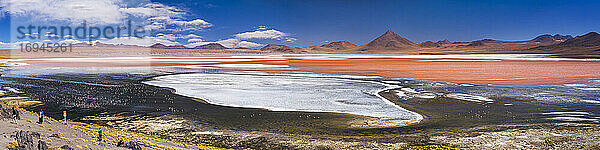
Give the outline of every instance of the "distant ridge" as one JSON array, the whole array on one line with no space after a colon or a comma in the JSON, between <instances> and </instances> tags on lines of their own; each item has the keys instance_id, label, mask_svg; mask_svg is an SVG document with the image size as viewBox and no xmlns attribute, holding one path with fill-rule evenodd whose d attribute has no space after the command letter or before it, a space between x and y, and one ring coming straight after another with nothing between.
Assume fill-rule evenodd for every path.
<instances>
[{"instance_id":1,"label":"distant ridge","mask_svg":"<svg viewBox=\"0 0 600 150\"><path fill-rule=\"evenodd\" d=\"M435 43L440 44L452 44L452 42L450 42L450 41L446 39L447 40L438 41Z\"/></svg>"},{"instance_id":2,"label":"distant ridge","mask_svg":"<svg viewBox=\"0 0 600 150\"><path fill-rule=\"evenodd\" d=\"M546 43L558 43L574 38L570 35L563 35L565 36L558 34L552 35L548 34L544 34L544 35L537 36L536 38L532 39L532 41Z\"/></svg>"},{"instance_id":3,"label":"distant ridge","mask_svg":"<svg viewBox=\"0 0 600 150\"><path fill-rule=\"evenodd\" d=\"M556 46L575 47L591 47L600 46L600 34L599 34L595 32L591 32L584 35L576 37L572 39L570 39L556 45Z\"/></svg>"},{"instance_id":4,"label":"distant ridge","mask_svg":"<svg viewBox=\"0 0 600 150\"><path fill-rule=\"evenodd\" d=\"M578 55L578 57L600 57L600 34L595 32L591 32L584 35L578 36L574 38L566 40L563 42L557 44L546 46L541 46L530 49L531 50L541 50L544 52L555 53L563 55Z\"/></svg>"},{"instance_id":5,"label":"distant ridge","mask_svg":"<svg viewBox=\"0 0 600 150\"><path fill-rule=\"evenodd\" d=\"M175 46L167 46L163 44L159 43L157 43L151 46L150 47L150 48L161 49L186 49L187 47L179 45Z\"/></svg>"},{"instance_id":6,"label":"distant ridge","mask_svg":"<svg viewBox=\"0 0 600 150\"><path fill-rule=\"evenodd\" d=\"M334 42L327 44L322 45L321 47L334 49L335 50L347 49L356 47L359 45L356 45L350 42L346 41L336 41L338 42Z\"/></svg>"},{"instance_id":7,"label":"distant ridge","mask_svg":"<svg viewBox=\"0 0 600 150\"><path fill-rule=\"evenodd\" d=\"M364 49L369 49L376 50L374 49L391 50L413 49L420 47L417 44L409 40L402 37L390 30L389 30L382 35L369 43L363 46Z\"/></svg>"},{"instance_id":8,"label":"distant ridge","mask_svg":"<svg viewBox=\"0 0 600 150\"><path fill-rule=\"evenodd\" d=\"M210 44L202 45L194 47L194 49L227 49L229 48L225 47L222 45L218 43L208 43Z\"/></svg>"},{"instance_id":9,"label":"distant ridge","mask_svg":"<svg viewBox=\"0 0 600 150\"><path fill-rule=\"evenodd\" d=\"M442 45L431 41L427 41L425 42L424 42L420 44L418 44L422 47L432 48L433 47L439 47Z\"/></svg>"},{"instance_id":10,"label":"distant ridge","mask_svg":"<svg viewBox=\"0 0 600 150\"><path fill-rule=\"evenodd\" d=\"M268 45L260 49L261 50L266 51L283 52L294 52L298 50L298 48L286 46L284 45L268 44Z\"/></svg>"}]
</instances>

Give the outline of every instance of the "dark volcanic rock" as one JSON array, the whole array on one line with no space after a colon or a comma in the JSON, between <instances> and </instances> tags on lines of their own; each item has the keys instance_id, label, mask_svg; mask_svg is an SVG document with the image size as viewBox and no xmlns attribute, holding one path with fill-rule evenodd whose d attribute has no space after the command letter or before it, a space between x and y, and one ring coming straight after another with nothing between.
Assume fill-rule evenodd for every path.
<instances>
[{"instance_id":1,"label":"dark volcanic rock","mask_svg":"<svg viewBox=\"0 0 600 150\"><path fill-rule=\"evenodd\" d=\"M62 150L73 150L73 148L72 148L68 145L64 145L59 148Z\"/></svg>"},{"instance_id":2,"label":"dark volcanic rock","mask_svg":"<svg viewBox=\"0 0 600 150\"><path fill-rule=\"evenodd\" d=\"M18 109L12 108L2 108L1 104L0 106L0 119L13 119L20 120L20 111L19 113Z\"/></svg>"},{"instance_id":3,"label":"dark volcanic rock","mask_svg":"<svg viewBox=\"0 0 600 150\"><path fill-rule=\"evenodd\" d=\"M117 146L119 147L123 147L134 150L141 150L142 148L142 146L138 143L132 141L126 142L125 142L121 140L117 142Z\"/></svg>"},{"instance_id":4,"label":"dark volcanic rock","mask_svg":"<svg viewBox=\"0 0 600 150\"><path fill-rule=\"evenodd\" d=\"M19 146L14 149L21 150L47 150L48 148L47 144L44 141L40 140L41 135L40 134L36 132L24 131L19 131L15 133L14 138L16 142L17 140L18 145ZM33 142L36 141L38 142Z\"/></svg>"}]
</instances>

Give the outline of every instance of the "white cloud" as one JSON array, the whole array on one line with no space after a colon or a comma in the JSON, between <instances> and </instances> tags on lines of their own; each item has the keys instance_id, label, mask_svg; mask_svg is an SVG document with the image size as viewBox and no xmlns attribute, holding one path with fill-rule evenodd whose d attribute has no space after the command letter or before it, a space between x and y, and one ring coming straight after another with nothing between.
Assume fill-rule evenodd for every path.
<instances>
[{"instance_id":1,"label":"white cloud","mask_svg":"<svg viewBox=\"0 0 600 150\"><path fill-rule=\"evenodd\" d=\"M111 44L117 44L130 45L145 46L149 46L153 45L157 43L161 43L161 44L169 46L176 45L180 45L180 43L178 42L168 40L155 37L146 37L142 38L130 37L123 37L119 38L115 38L107 40L101 41L102 43Z\"/></svg>"},{"instance_id":2,"label":"white cloud","mask_svg":"<svg viewBox=\"0 0 600 150\"><path fill-rule=\"evenodd\" d=\"M292 43L296 41L298 39L294 38L285 38L286 40L286 42L288 42Z\"/></svg>"},{"instance_id":3,"label":"white cloud","mask_svg":"<svg viewBox=\"0 0 600 150\"><path fill-rule=\"evenodd\" d=\"M71 44L82 43L82 42L77 40L71 39L66 39L57 43L64 43Z\"/></svg>"},{"instance_id":4,"label":"white cloud","mask_svg":"<svg viewBox=\"0 0 600 150\"><path fill-rule=\"evenodd\" d=\"M185 14L185 12L180 9L171 6L167 6L159 3L150 3L141 7L127 8L120 8L120 11L129 14L140 17L164 16L168 16L172 17L179 16Z\"/></svg>"},{"instance_id":5,"label":"white cloud","mask_svg":"<svg viewBox=\"0 0 600 150\"><path fill-rule=\"evenodd\" d=\"M0 6L3 13L6 12L16 17L30 17L29 20L36 21L43 21L66 22L73 24L80 24L85 20L88 24L99 25L123 24L127 19L134 20L136 24L141 22L136 20L145 20L149 22L142 22L142 26L149 30L168 30L170 27L175 29L180 28L187 30L198 30L202 28L212 27L212 24L202 19L193 19L187 20L183 15L187 13L180 9L158 3L150 3L136 7L127 7L125 0L1 0Z\"/></svg>"},{"instance_id":6,"label":"white cloud","mask_svg":"<svg viewBox=\"0 0 600 150\"><path fill-rule=\"evenodd\" d=\"M43 23L48 21L69 24L78 25L84 21L91 25L118 25L122 24L129 19L142 26L152 33L161 32L146 39L130 38L123 38L104 40L109 42L126 44L131 43L135 45L143 45L152 44L157 41L167 45L179 44L174 40L183 39L198 39L203 38L188 31L201 31L205 28L211 27L214 25L200 18L186 18L187 12L178 8L158 3L149 3L149 0L138 0L141 5L135 6L129 6L126 4L134 4L125 0L1 0L0 3L1 14L7 13L14 17L30 20ZM48 34L47 37L59 37L56 35L52 35ZM72 36L68 35L63 38L67 38Z\"/></svg>"},{"instance_id":7,"label":"white cloud","mask_svg":"<svg viewBox=\"0 0 600 150\"><path fill-rule=\"evenodd\" d=\"M174 34L165 34L159 33L155 35L157 37L155 38L170 40L175 40L177 37L176 38Z\"/></svg>"},{"instance_id":8,"label":"white cloud","mask_svg":"<svg viewBox=\"0 0 600 150\"><path fill-rule=\"evenodd\" d=\"M44 21L65 21L73 23L80 23L84 20L92 24L110 24L121 23L125 16L119 11L120 5L120 1L116 0L102 0L104 1L96 0L2 0L0 3L3 12L7 12L13 16L25 16L32 17L31 20Z\"/></svg>"},{"instance_id":9,"label":"white cloud","mask_svg":"<svg viewBox=\"0 0 600 150\"><path fill-rule=\"evenodd\" d=\"M266 46L266 44L262 44L256 43L246 41L242 41L238 43L237 46L238 47L254 48L262 47Z\"/></svg>"},{"instance_id":10,"label":"white cloud","mask_svg":"<svg viewBox=\"0 0 600 150\"><path fill-rule=\"evenodd\" d=\"M218 43L224 46L229 48L233 48L237 46L235 45L241 41L238 39L225 39L227 40L222 40L215 42Z\"/></svg>"},{"instance_id":11,"label":"white cloud","mask_svg":"<svg viewBox=\"0 0 600 150\"><path fill-rule=\"evenodd\" d=\"M265 30L269 28L266 26L259 26L255 29L258 30Z\"/></svg>"},{"instance_id":12,"label":"white cloud","mask_svg":"<svg viewBox=\"0 0 600 150\"><path fill-rule=\"evenodd\" d=\"M258 31L253 31L241 33L234 35L235 38L240 39L269 39L280 40L284 40L291 43L295 42L298 39L290 37L289 36L290 34L279 31L274 29L265 30L263 30L268 28L265 26L259 26L257 30Z\"/></svg>"},{"instance_id":13,"label":"white cloud","mask_svg":"<svg viewBox=\"0 0 600 150\"><path fill-rule=\"evenodd\" d=\"M168 23L176 24L182 26L193 26L206 27L210 27L213 25L201 19L194 19L196 20L188 21L172 20Z\"/></svg>"},{"instance_id":14,"label":"white cloud","mask_svg":"<svg viewBox=\"0 0 600 150\"><path fill-rule=\"evenodd\" d=\"M246 32L238 34L237 33L234 37L241 39L279 39L289 35L288 34L283 32L272 29L270 30L258 31Z\"/></svg>"},{"instance_id":15,"label":"white cloud","mask_svg":"<svg viewBox=\"0 0 600 150\"><path fill-rule=\"evenodd\" d=\"M204 40L200 39L188 39L187 42L190 43L202 42Z\"/></svg>"},{"instance_id":16,"label":"white cloud","mask_svg":"<svg viewBox=\"0 0 600 150\"><path fill-rule=\"evenodd\" d=\"M153 23L151 24L146 26L146 29L161 30L172 31L177 32L193 30L201 30L204 28L212 27L213 25L201 19L197 19L189 21L187 21L179 19L175 19L171 17L165 16L155 16L157 17L153 17L146 19L151 22Z\"/></svg>"},{"instance_id":17,"label":"white cloud","mask_svg":"<svg viewBox=\"0 0 600 150\"><path fill-rule=\"evenodd\" d=\"M202 36L200 36L193 34L189 34L180 38L187 39L198 38L202 38Z\"/></svg>"}]
</instances>

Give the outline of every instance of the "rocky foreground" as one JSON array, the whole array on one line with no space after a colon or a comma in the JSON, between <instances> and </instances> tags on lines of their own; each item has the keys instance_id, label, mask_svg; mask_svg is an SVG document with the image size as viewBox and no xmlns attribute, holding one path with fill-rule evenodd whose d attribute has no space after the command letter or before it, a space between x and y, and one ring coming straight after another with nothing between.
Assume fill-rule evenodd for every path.
<instances>
[{"instance_id":1,"label":"rocky foreground","mask_svg":"<svg viewBox=\"0 0 600 150\"><path fill-rule=\"evenodd\" d=\"M92 136L78 130L72 128L65 124L49 118L45 118L45 122L41 124L37 123L38 119L38 115L20 108L15 109L17 113L13 113L13 108L6 108L7 106L2 107L3 112L7 110L11 113L5 113L8 115L2 115L0 130L0 145L3 145L3 148L12 149L22 149L26 150L33 149L95 149L101 149L105 148L116 149L127 149L125 148L118 148L117 146L103 142L98 141Z\"/></svg>"},{"instance_id":2,"label":"rocky foreground","mask_svg":"<svg viewBox=\"0 0 600 150\"><path fill-rule=\"evenodd\" d=\"M0 143L1 149L18 150L27 150L68 149L167 149L213 149L215 148L205 146L181 143L174 142L152 137L150 136L93 125L69 121L59 120L44 116L43 122L39 123L39 114L31 112L19 107L40 103L31 100L27 97L17 97L13 95L4 95L0 100ZM98 130L102 130L103 136L101 141L98 136ZM21 93L12 93L16 95Z\"/></svg>"}]
</instances>

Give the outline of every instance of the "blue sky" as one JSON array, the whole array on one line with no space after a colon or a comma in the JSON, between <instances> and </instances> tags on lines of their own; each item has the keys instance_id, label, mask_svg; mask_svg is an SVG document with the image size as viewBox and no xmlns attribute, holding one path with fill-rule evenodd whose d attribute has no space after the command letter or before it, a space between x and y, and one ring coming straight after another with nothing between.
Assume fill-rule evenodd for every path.
<instances>
[{"instance_id":1,"label":"blue sky","mask_svg":"<svg viewBox=\"0 0 600 150\"><path fill-rule=\"evenodd\" d=\"M418 1L382 0L374 1L350 0L346 1L340 0L307 1L293 0L250 0L228 1L210 1L164 0L150 1L138 0L136 1L124 1L119 6L147 8L148 3L159 4L163 7L171 7L182 13L175 17L177 20L189 22L198 19L207 22L196 27L200 30L180 32L171 32L153 31L150 36L156 36L156 34L182 36L190 34L198 35L193 41L188 38L170 38L173 43L184 45L196 42L203 44L212 42L233 43L232 47L244 45L259 46L270 43L297 46L321 45L326 41L336 41L345 40L358 44L365 44L389 29L415 42L432 41L447 39L453 41L468 41L489 38L504 40L526 40L542 34L570 34L574 36L600 30L600 14L597 10L600 5L600 1L586 0L579 1L541 0L474 1L457 0L453 1L444 1L422 0ZM0 42L11 42L10 36L5 32L10 31L9 13L5 12L5 16L0 19ZM26 18L26 14L16 16Z\"/></svg>"}]
</instances>

